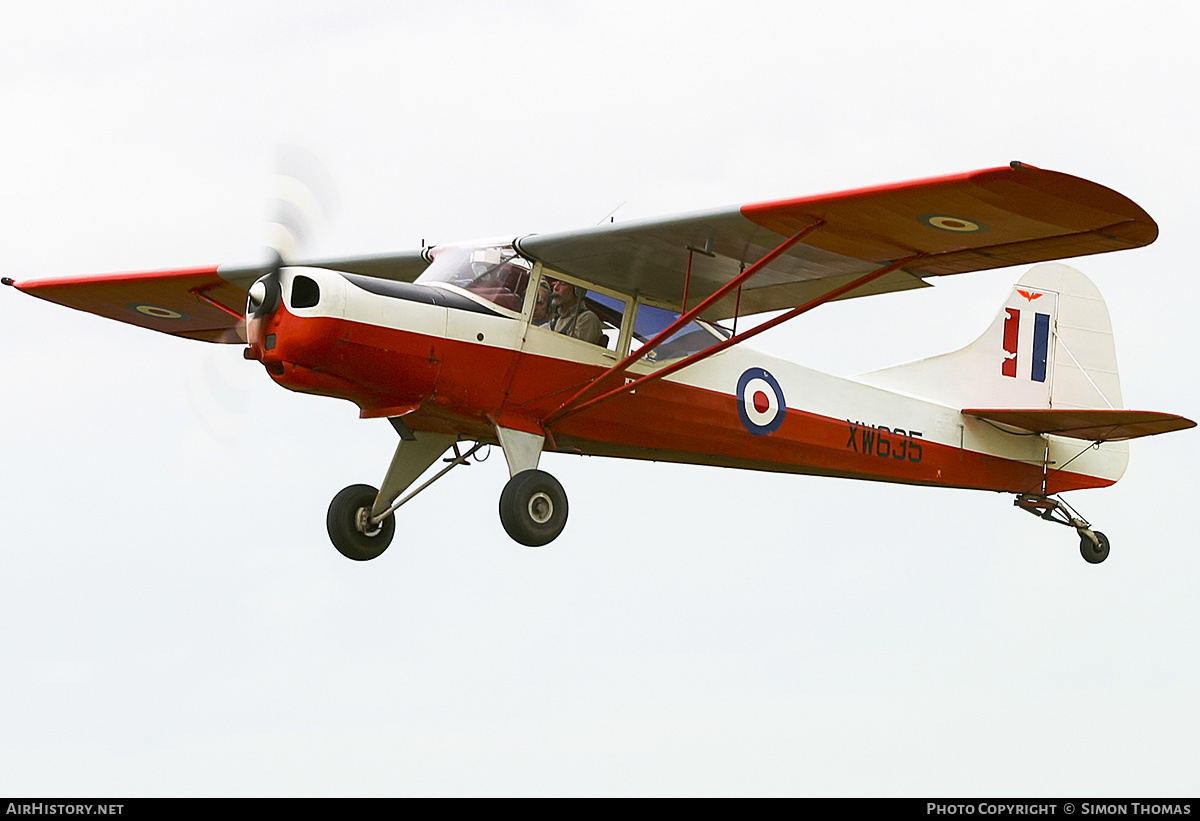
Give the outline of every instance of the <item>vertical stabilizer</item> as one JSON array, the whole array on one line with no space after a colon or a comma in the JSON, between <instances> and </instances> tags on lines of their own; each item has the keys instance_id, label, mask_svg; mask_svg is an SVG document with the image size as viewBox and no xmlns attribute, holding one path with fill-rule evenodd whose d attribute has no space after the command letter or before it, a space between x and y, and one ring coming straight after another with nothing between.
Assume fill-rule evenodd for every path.
<instances>
[{"instance_id":1,"label":"vertical stabilizer","mask_svg":"<svg viewBox=\"0 0 1200 821\"><path fill-rule=\"evenodd\" d=\"M1080 272L1062 263L1044 263L1029 270L1015 286L994 321L978 339L958 351L861 375L859 381L898 392L918 396L959 408L1120 408L1121 396L1110 320L1106 304L1094 284Z\"/></svg>"}]
</instances>

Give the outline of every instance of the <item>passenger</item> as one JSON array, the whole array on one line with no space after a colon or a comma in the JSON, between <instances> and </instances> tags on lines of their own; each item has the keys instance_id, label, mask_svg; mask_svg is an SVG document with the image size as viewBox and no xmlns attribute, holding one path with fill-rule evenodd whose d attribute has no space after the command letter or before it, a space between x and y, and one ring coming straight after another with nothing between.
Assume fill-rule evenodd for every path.
<instances>
[{"instance_id":1,"label":"passenger","mask_svg":"<svg viewBox=\"0 0 1200 821\"><path fill-rule=\"evenodd\" d=\"M551 288L550 281L542 279L539 283L535 300L531 321L536 326L545 326L550 319Z\"/></svg>"},{"instance_id":2,"label":"passenger","mask_svg":"<svg viewBox=\"0 0 1200 821\"><path fill-rule=\"evenodd\" d=\"M552 286L554 315L549 326L551 330L594 344L606 346L599 317L585 306L583 299L586 289L563 281L556 281Z\"/></svg>"}]
</instances>

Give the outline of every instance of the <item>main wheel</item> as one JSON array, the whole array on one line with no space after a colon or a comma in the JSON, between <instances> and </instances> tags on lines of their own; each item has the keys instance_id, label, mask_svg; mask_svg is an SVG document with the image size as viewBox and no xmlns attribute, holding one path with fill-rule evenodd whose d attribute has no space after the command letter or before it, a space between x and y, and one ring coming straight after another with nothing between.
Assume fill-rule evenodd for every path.
<instances>
[{"instance_id":1,"label":"main wheel","mask_svg":"<svg viewBox=\"0 0 1200 821\"><path fill-rule=\"evenodd\" d=\"M499 509L501 521L508 535L520 544L532 547L540 547L554 540L562 531L566 523L568 510L566 495L561 485L552 475L536 469L529 469L521 472L511 478L504 488L500 498Z\"/></svg>"},{"instance_id":2,"label":"main wheel","mask_svg":"<svg viewBox=\"0 0 1200 821\"><path fill-rule=\"evenodd\" d=\"M1099 545L1095 544L1085 535L1081 536L1080 547L1080 551L1083 558L1089 563L1096 564L1103 562L1109 555L1110 546L1108 538L1101 532L1097 531L1093 531L1098 539Z\"/></svg>"},{"instance_id":3,"label":"main wheel","mask_svg":"<svg viewBox=\"0 0 1200 821\"><path fill-rule=\"evenodd\" d=\"M343 556L356 561L364 561L376 558L386 550L394 536L395 526L394 516L389 515L385 520L377 525L372 525L369 521L371 509L377 496L377 489L367 485L352 485L339 492L332 500L327 515L327 531L334 546Z\"/></svg>"}]
</instances>

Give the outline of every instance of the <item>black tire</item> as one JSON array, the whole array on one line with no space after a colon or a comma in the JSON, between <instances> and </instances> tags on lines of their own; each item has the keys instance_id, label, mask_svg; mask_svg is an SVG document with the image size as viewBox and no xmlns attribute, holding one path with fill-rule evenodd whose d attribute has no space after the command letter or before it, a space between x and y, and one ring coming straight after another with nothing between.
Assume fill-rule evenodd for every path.
<instances>
[{"instance_id":1,"label":"black tire","mask_svg":"<svg viewBox=\"0 0 1200 821\"><path fill-rule=\"evenodd\" d=\"M1110 544L1108 539L1102 532L1094 531L1100 545L1093 544L1091 540L1085 536L1081 536L1080 547L1080 551L1083 558L1088 562L1092 564L1098 564L1104 561L1108 557L1110 549Z\"/></svg>"},{"instance_id":2,"label":"black tire","mask_svg":"<svg viewBox=\"0 0 1200 821\"><path fill-rule=\"evenodd\" d=\"M377 496L376 488L366 485L352 485L342 490L333 499L327 512L327 531L334 546L343 556L356 561L366 561L376 558L385 551L393 539L395 528L395 518L390 515L372 532L362 532L356 525L359 511L364 508L369 512Z\"/></svg>"},{"instance_id":3,"label":"black tire","mask_svg":"<svg viewBox=\"0 0 1200 821\"><path fill-rule=\"evenodd\" d=\"M568 509L566 495L561 485L552 475L536 469L519 472L506 483L500 498L499 509L501 521L508 535L520 544L531 547L540 547L554 540L562 531L566 524Z\"/></svg>"}]
</instances>

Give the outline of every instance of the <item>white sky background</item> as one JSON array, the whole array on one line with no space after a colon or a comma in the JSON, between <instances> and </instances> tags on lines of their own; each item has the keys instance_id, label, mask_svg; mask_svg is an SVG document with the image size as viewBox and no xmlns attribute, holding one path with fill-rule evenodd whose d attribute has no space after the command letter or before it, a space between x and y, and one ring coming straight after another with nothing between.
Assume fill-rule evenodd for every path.
<instances>
[{"instance_id":1,"label":"white sky background","mask_svg":"<svg viewBox=\"0 0 1200 821\"><path fill-rule=\"evenodd\" d=\"M1200 452L1195 431L1138 441L1120 485L1067 497L1114 542L1106 564L1086 565L1073 532L1026 516L1000 495L551 455L541 463L564 483L572 504L568 530L551 547L529 551L506 538L495 510L506 475L502 456L449 476L401 511L394 546L374 563L347 562L327 542L327 502L343 485L381 480L396 440L386 421L359 421L350 404L283 392L237 348L182 341L54 306L0 290L0 499L0 795L727 794L846 795L1196 795L1200 730L1199 573L1191 481ZM337 185L338 208L313 253L356 254L591 225L624 201L618 221L1024 162L1096 180L1132 197L1159 221L1161 238L1149 248L1074 262L1102 288L1113 316L1126 405L1198 416L1195 255L1200 15L1189 3L1000 3L991 11L942 3L325 3L7 3L0 12L0 275L22 278L248 260L262 242L274 146L295 141L320 156ZM956 349L984 330L1021 269L954 277L933 289L835 304L757 340L763 349L842 374Z\"/></svg>"}]
</instances>

